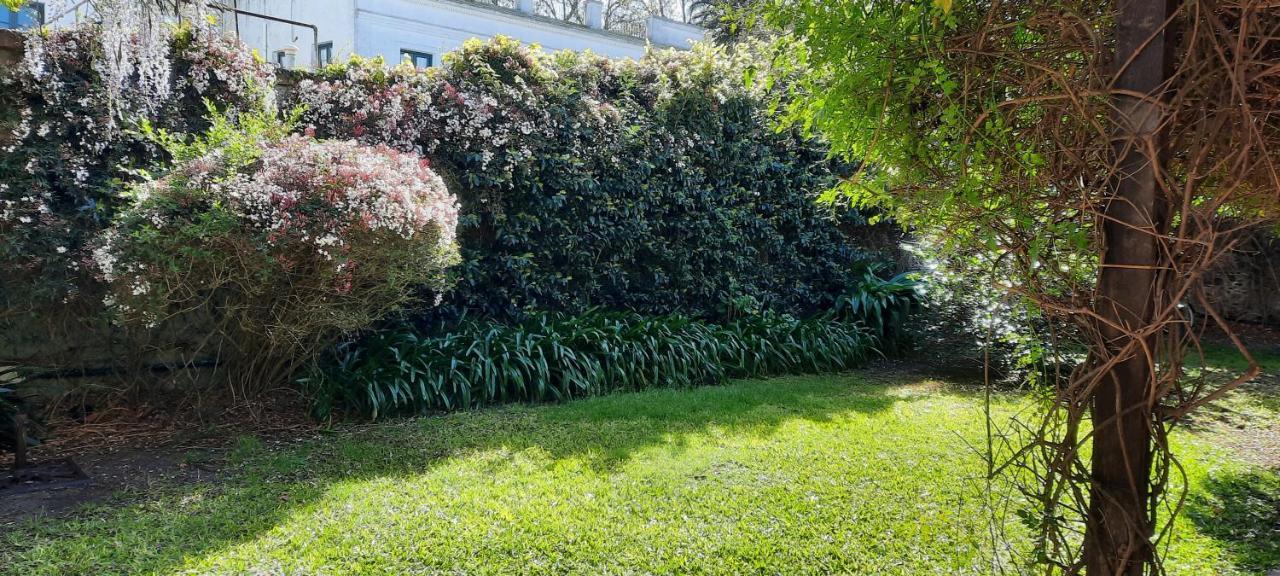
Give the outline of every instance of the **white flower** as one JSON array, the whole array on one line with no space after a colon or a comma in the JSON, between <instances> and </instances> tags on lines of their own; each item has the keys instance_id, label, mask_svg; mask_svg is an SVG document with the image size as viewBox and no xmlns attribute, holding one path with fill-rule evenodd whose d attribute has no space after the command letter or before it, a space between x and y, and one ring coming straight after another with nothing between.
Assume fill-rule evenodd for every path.
<instances>
[{"instance_id":1,"label":"white flower","mask_svg":"<svg viewBox=\"0 0 1280 576\"><path fill-rule=\"evenodd\" d=\"M114 252L114 242L115 238L112 233L108 233L105 243L93 251L92 256L95 263L107 281L114 281L116 270L117 258Z\"/></svg>"}]
</instances>

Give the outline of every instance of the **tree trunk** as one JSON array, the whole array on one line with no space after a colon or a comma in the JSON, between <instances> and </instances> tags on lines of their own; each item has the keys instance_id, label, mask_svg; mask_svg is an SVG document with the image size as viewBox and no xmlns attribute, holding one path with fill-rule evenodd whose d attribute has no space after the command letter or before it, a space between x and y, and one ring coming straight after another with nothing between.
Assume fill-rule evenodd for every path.
<instances>
[{"instance_id":1,"label":"tree trunk","mask_svg":"<svg viewBox=\"0 0 1280 576\"><path fill-rule=\"evenodd\" d=\"M1152 96L1147 98L1121 94L1113 95L1116 166L1113 197L1105 206L1103 267L1100 273L1096 309L1100 316L1121 327L1098 326L1112 353L1132 341L1126 329L1139 330L1154 321L1156 268L1162 260L1155 235L1168 233L1168 214L1158 182L1161 161L1159 135L1163 118L1156 100L1168 73L1165 21L1172 9L1172 0L1118 0L1116 16L1116 90ZM1141 576L1151 564L1153 525L1148 509L1151 457L1151 393L1155 383L1150 361L1140 350L1117 363L1098 385L1091 404L1094 427L1090 500L1084 545L1084 562L1088 576Z\"/></svg>"}]
</instances>

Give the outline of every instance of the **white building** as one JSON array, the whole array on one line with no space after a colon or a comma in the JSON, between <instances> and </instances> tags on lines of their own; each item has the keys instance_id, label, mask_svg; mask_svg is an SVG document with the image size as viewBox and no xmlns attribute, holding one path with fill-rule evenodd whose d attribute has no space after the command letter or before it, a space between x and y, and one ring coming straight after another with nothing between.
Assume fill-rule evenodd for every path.
<instances>
[{"instance_id":1,"label":"white building","mask_svg":"<svg viewBox=\"0 0 1280 576\"><path fill-rule=\"evenodd\" d=\"M685 48L704 38L705 30L697 26L650 16L642 37L604 29L601 0L586 0L586 26L534 14L534 0L519 0L516 9L463 0L228 0L210 4L222 7L222 26L268 59L287 67L306 67L341 60L353 54L368 57L380 56L392 64L408 58L421 67L439 65L442 54L458 49L467 39L506 35L528 44L539 44L546 50L588 50L612 58L643 56L647 46Z\"/></svg>"},{"instance_id":2,"label":"white building","mask_svg":"<svg viewBox=\"0 0 1280 576\"><path fill-rule=\"evenodd\" d=\"M29 28L43 24L45 16L45 8L43 2L30 2L15 11L0 5L0 29L11 29L15 30Z\"/></svg>"},{"instance_id":3,"label":"white building","mask_svg":"<svg viewBox=\"0 0 1280 576\"><path fill-rule=\"evenodd\" d=\"M381 56L390 64L408 58L421 67L439 65L442 54L458 49L467 39L504 35L528 44L539 44L545 50L588 50L612 58L638 58L649 47L686 49L705 36L705 30L697 26L652 16L633 35L604 29L602 0L585 0L585 26L535 14L534 0L497 0L514 3L515 8L507 8L480 1L458 0L211 0L209 5L220 18L220 25L269 60L287 67L306 67L341 60L355 54L367 57ZM50 16L58 22L46 22L45 2L32 1L16 12L0 7L0 29L72 25L91 16L92 3L77 2L72 10Z\"/></svg>"}]
</instances>

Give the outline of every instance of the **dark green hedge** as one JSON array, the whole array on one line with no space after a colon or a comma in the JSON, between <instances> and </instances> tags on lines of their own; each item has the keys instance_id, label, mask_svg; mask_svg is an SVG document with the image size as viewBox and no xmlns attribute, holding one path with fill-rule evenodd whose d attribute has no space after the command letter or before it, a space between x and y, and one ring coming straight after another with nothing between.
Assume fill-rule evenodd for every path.
<instances>
[{"instance_id":1,"label":"dark green hedge","mask_svg":"<svg viewBox=\"0 0 1280 576\"><path fill-rule=\"evenodd\" d=\"M862 224L857 213L837 214L815 203L816 196L836 184L836 169L821 143L776 130L766 116L764 95L745 86L740 63L716 52L656 52L637 62L614 62L583 54L542 55L501 39L487 44L474 43L447 57L444 71L381 70L378 63L358 62L325 70L300 86L292 102L308 106L302 121L319 136L347 137L420 150L445 175L461 200L464 216L459 231L463 258L455 287L434 314L513 318L530 309L577 313L592 306L660 315L675 312L719 319L759 309L806 315L829 308L871 258L838 230L839 224Z\"/></svg>"}]
</instances>

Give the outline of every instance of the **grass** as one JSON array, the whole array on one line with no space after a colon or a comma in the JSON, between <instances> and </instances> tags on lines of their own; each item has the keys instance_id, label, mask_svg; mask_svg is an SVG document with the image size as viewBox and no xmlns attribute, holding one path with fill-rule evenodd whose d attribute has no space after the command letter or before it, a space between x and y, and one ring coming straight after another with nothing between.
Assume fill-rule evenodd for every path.
<instances>
[{"instance_id":1,"label":"grass","mask_svg":"<svg viewBox=\"0 0 1280 576\"><path fill-rule=\"evenodd\" d=\"M0 573L7 574L780 574L991 574L982 463L973 448L983 440L982 397L916 377L861 374L745 381L721 387L617 395L552 406L517 406L340 429L322 437L280 447L245 437L226 456L226 478L216 483L177 485L124 496L66 519L16 526L0 539ZM1274 473L1252 468L1203 436L1179 436L1190 477L1192 498L1170 549L1170 574L1249 574L1280 566L1276 535L1280 482ZM998 409L1011 410L1021 399L1000 398Z\"/></svg>"},{"instance_id":2,"label":"grass","mask_svg":"<svg viewBox=\"0 0 1280 576\"><path fill-rule=\"evenodd\" d=\"M1271 413L1280 413L1280 347L1252 346L1250 351L1262 370L1262 376L1243 386L1244 393L1232 396L1219 403L1217 409L1263 417ZM1235 348L1224 344L1215 343L1203 346L1203 361L1194 352L1188 355L1189 376L1199 376L1202 370L1208 379L1219 381L1229 381L1244 373L1249 367L1248 363Z\"/></svg>"},{"instance_id":3,"label":"grass","mask_svg":"<svg viewBox=\"0 0 1280 576\"><path fill-rule=\"evenodd\" d=\"M1240 373L1245 371L1248 367L1248 363L1240 353L1230 345L1216 342L1204 344L1201 351L1204 357L1203 364L1211 369L1219 370L1225 372ZM1264 372L1273 375L1280 373L1280 347L1252 345L1248 347L1251 353ZM1194 365L1199 363L1197 351L1193 350L1188 353L1189 362Z\"/></svg>"}]
</instances>

